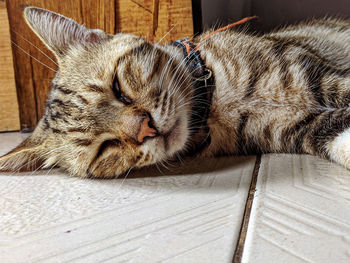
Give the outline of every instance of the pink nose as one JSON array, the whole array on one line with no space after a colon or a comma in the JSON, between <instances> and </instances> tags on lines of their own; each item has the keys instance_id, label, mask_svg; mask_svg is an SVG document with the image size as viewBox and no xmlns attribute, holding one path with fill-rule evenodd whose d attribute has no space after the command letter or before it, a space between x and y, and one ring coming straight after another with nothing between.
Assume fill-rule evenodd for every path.
<instances>
[{"instance_id":1,"label":"pink nose","mask_svg":"<svg viewBox=\"0 0 350 263\"><path fill-rule=\"evenodd\" d=\"M156 130L150 127L149 126L150 119L151 118L147 117L142 121L140 129L137 136L138 142L142 143L145 137L155 137L156 135Z\"/></svg>"}]
</instances>

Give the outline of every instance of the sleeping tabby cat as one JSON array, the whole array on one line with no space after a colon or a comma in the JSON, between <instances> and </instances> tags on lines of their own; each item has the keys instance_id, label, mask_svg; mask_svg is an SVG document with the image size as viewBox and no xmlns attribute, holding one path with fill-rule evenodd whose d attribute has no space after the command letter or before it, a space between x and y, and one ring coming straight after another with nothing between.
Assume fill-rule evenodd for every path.
<instances>
[{"instance_id":1,"label":"sleeping tabby cat","mask_svg":"<svg viewBox=\"0 0 350 263\"><path fill-rule=\"evenodd\" d=\"M141 167L170 159L179 154L188 154L194 150L201 156L213 156L223 154L245 154L262 152L308 153L332 160L350 169L350 22L332 19L316 20L260 36L255 36L230 30L219 32L201 42L198 51L207 71L212 73L213 86L208 84L204 89L199 86L181 48L175 45L164 45L148 42L143 38L129 34L110 35L98 30L90 30L70 19L50 11L28 6L24 11L26 22L55 55L59 65L44 115L31 136L8 154L0 158L0 170L12 171L57 165L64 168L72 175L98 178L115 177L135 167ZM196 46L206 34L192 40Z\"/></svg>"}]
</instances>

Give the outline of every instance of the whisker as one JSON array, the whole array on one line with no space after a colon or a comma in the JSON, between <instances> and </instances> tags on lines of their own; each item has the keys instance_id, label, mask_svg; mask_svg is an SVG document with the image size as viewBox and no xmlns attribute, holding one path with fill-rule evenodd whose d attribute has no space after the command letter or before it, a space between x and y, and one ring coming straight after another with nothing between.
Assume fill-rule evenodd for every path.
<instances>
[{"instance_id":1,"label":"whisker","mask_svg":"<svg viewBox=\"0 0 350 263\"><path fill-rule=\"evenodd\" d=\"M186 64L189 59L186 56L176 68L175 72L172 73L173 75L169 84L169 88L170 87L174 86L175 88L174 87L173 91L169 97L176 93L177 91L180 87L180 85L176 85L177 84L179 79L181 79L183 75L187 72L188 72L185 67L185 62ZM175 85L173 85L174 81L175 76L176 77L178 70L180 70L180 68L183 68L183 72L182 73L176 80L176 81ZM182 83L189 77L191 77L191 75L194 71L194 70L188 74L187 78L184 79ZM192 61L194 59L193 57Z\"/></svg>"},{"instance_id":2,"label":"whisker","mask_svg":"<svg viewBox=\"0 0 350 263\"><path fill-rule=\"evenodd\" d=\"M45 175L46 176L50 175L49 174L58 163L58 161L54 163L49 170ZM61 160L63 159L62 157Z\"/></svg>"},{"instance_id":3,"label":"whisker","mask_svg":"<svg viewBox=\"0 0 350 263\"><path fill-rule=\"evenodd\" d=\"M134 167L130 167L122 181L120 186L119 187L117 191L119 191L123 184L125 180L129 174L130 172L133 168Z\"/></svg>"},{"instance_id":4,"label":"whisker","mask_svg":"<svg viewBox=\"0 0 350 263\"><path fill-rule=\"evenodd\" d=\"M11 39L12 44L13 44L23 52L32 58L39 63L51 70L55 72L55 73L58 72L54 69L50 67L44 63L34 57L27 52L13 41Z\"/></svg>"},{"instance_id":5,"label":"whisker","mask_svg":"<svg viewBox=\"0 0 350 263\"><path fill-rule=\"evenodd\" d=\"M170 171L169 167L168 167L164 164L165 160L163 160L159 163L167 170ZM168 163L167 162L167 164L168 164Z\"/></svg>"},{"instance_id":6,"label":"whisker","mask_svg":"<svg viewBox=\"0 0 350 263\"><path fill-rule=\"evenodd\" d=\"M176 153L177 158L180 162L183 166L184 165L184 161L180 154L178 153Z\"/></svg>"},{"instance_id":7,"label":"whisker","mask_svg":"<svg viewBox=\"0 0 350 263\"><path fill-rule=\"evenodd\" d=\"M45 56L57 66L59 65L49 56L43 51L31 42L18 33L12 29L10 29L10 30L21 38L35 48L41 53Z\"/></svg>"},{"instance_id":8,"label":"whisker","mask_svg":"<svg viewBox=\"0 0 350 263\"><path fill-rule=\"evenodd\" d=\"M44 166L45 166L45 165L44 161L43 164L42 164L35 169L35 170L31 172L29 176L32 176L35 172L39 170Z\"/></svg>"},{"instance_id":9,"label":"whisker","mask_svg":"<svg viewBox=\"0 0 350 263\"><path fill-rule=\"evenodd\" d=\"M24 167L29 165L43 157L48 155L51 154L51 153L66 147L67 148L70 146L68 145L64 145L62 146L57 148L43 154L42 154L39 156L33 159L28 162L25 163L19 167L14 171L10 174L11 176L17 173ZM66 149L67 151L69 150L67 149Z\"/></svg>"},{"instance_id":10,"label":"whisker","mask_svg":"<svg viewBox=\"0 0 350 263\"><path fill-rule=\"evenodd\" d=\"M178 71L182 66L184 69L186 61L188 61L188 57L184 57L171 73L173 75L170 81L169 85L170 87L173 86L174 78L175 78ZM184 71L186 71L185 68ZM174 94L174 93L175 92L171 93Z\"/></svg>"},{"instance_id":11,"label":"whisker","mask_svg":"<svg viewBox=\"0 0 350 263\"><path fill-rule=\"evenodd\" d=\"M156 43L159 44L173 29L177 26L177 22L164 36Z\"/></svg>"}]
</instances>

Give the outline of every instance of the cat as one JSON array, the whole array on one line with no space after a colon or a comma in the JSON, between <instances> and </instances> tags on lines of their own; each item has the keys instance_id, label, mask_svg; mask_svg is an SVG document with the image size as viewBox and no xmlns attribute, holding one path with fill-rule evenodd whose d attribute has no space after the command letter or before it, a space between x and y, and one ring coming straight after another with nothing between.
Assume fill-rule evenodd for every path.
<instances>
[{"instance_id":1,"label":"cat","mask_svg":"<svg viewBox=\"0 0 350 263\"><path fill-rule=\"evenodd\" d=\"M203 40L210 32L196 37L191 41L193 56L186 57L181 43L169 45L149 42L139 36L121 33L111 35L96 29L88 29L74 21L54 12L34 7L25 7L24 12L25 21L57 58L59 69L53 81L53 85L44 114L31 136L13 150L0 158L0 170L5 171L29 170L59 165L72 175L87 178L114 178L135 168L146 166L174 158L177 154L207 157L223 155L266 153L306 153L329 159L350 169L350 21L327 18L303 23L258 36L235 30L227 30L215 33ZM202 66L202 74L196 76L198 69L195 60Z\"/></svg>"}]
</instances>

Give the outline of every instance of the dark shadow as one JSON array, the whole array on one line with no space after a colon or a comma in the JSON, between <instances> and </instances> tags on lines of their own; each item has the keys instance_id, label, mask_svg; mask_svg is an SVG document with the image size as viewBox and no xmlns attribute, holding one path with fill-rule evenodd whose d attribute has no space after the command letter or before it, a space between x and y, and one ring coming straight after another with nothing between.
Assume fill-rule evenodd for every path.
<instances>
[{"instance_id":1,"label":"dark shadow","mask_svg":"<svg viewBox=\"0 0 350 263\"><path fill-rule=\"evenodd\" d=\"M238 169L243 167L247 165L251 160L254 156L225 156L221 157L187 160L182 161L184 162L172 162L166 165L167 169L161 165L154 165L131 171L127 178L157 177L160 176L175 176L194 175L210 173L215 172L220 172L226 170Z\"/></svg>"}]
</instances>

